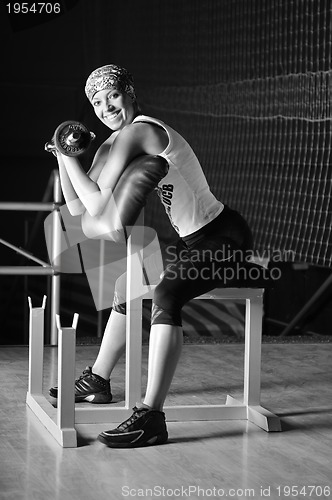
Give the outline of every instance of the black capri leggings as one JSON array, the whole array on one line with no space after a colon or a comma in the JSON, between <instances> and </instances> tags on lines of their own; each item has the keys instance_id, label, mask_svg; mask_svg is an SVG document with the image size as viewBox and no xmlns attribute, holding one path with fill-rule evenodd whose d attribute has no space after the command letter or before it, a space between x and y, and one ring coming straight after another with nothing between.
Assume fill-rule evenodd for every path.
<instances>
[{"instance_id":1,"label":"black capri leggings","mask_svg":"<svg viewBox=\"0 0 332 500\"><path fill-rule=\"evenodd\" d=\"M169 263L155 289L152 307L151 324L167 324L177 326L182 326L181 310L184 305L190 300L215 288L228 286L245 279L246 264L245 259L247 251L252 249L252 235L247 223L239 213L225 206L223 211L217 218L196 232L179 240L176 249L169 247L167 251ZM126 278L123 274L116 282L113 309L122 314L126 314L125 295Z\"/></svg>"}]
</instances>

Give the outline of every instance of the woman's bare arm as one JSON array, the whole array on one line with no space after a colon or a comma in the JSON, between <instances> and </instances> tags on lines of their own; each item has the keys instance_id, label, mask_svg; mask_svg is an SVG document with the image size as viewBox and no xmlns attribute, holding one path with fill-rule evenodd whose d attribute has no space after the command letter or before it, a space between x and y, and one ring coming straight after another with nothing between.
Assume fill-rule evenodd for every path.
<instances>
[{"instance_id":1,"label":"woman's bare arm","mask_svg":"<svg viewBox=\"0 0 332 500\"><path fill-rule=\"evenodd\" d=\"M86 174L76 157L61 156L73 189L88 212L93 217L101 214L112 194L119 178L126 167L132 159L141 154L159 154L164 148L164 136L163 131L146 124L131 124L126 127L119 133L115 139L103 165L95 163L94 168L90 170L90 176Z\"/></svg>"},{"instance_id":2,"label":"woman's bare arm","mask_svg":"<svg viewBox=\"0 0 332 500\"><path fill-rule=\"evenodd\" d=\"M60 180L62 192L67 206L70 214L74 216L80 215L85 212L85 207L82 203L77 194L67 173L67 171L63 161L62 155L57 152L57 158L59 169Z\"/></svg>"},{"instance_id":3,"label":"woman's bare arm","mask_svg":"<svg viewBox=\"0 0 332 500\"><path fill-rule=\"evenodd\" d=\"M86 211L86 208L79 198L77 192L76 192L68 175L64 160L64 156L58 152L57 157L59 169L61 186L64 197L69 211L72 216L80 215ZM93 181L97 181L101 171L103 168L107 159L110 148L110 141L108 138L99 148L94 158L91 168L87 174Z\"/></svg>"}]
</instances>

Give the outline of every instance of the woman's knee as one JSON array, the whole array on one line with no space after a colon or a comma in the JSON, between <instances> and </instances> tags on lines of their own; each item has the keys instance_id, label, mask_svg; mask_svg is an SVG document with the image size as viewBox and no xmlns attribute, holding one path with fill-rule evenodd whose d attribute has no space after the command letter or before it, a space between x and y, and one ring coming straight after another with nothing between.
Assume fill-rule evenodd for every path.
<instances>
[{"instance_id":1,"label":"woman's knee","mask_svg":"<svg viewBox=\"0 0 332 500\"><path fill-rule=\"evenodd\" d=\"M172 293L170 289L166 286L164 281L162 281L157 286L154 292L154 297L152 306L151 321L151 325L158 324L167 324L175 326L182 326L182 320L181 315L182 305L179 299Z\"/></svg>"}]
</instances>

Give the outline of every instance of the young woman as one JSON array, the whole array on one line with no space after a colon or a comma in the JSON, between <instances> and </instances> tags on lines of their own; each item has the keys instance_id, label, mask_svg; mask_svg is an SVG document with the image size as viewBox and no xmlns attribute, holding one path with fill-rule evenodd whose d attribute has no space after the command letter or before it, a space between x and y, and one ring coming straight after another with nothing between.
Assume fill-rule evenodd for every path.
<instances>
[{"instance_id":1,"label":"young woman","mask_svg":"<svg viewBox=\"0 0 332 500\"><path fill-rule=\"evenodd\" d=\"M150 334L148 382L144 401L135 408L132 416L115 429L103 432L99 436L100 441L111 447L134 447L166 442L168 436L163 407L181 352L182 341L181 310L184 304L193 298L218 286L225 286L226 277L225 269L234 264L232 257L237 252L244 252L251 247L251 233L245 220L236 212L227 207L212 194L200 164L192 149L182 136L160 120L141 114L137 101L132 78L126 69L111 64L94 70L87 79L85 92L97 116L112 132L110 136L99 148L88 174L84 171L76 157L69 157L57 152L62 189L71 215L81 215L83 231L87 234L106 212L112 193L128 164L139 155L159 155L167 160L169 167L168 173L160 182L158 186L161 201L164 205L169 219L179 236L178 258L164 272L155 290L153 302ZM109 379L113 369L125 349L125 299L124 278L117 281L112 311L106 327L98 356L92 367L88 367L75 383L75 401L88 401L96 403L110 402L112 398ZM50 394L56 398L58 389L52 387Z\"/></svg>"}]
</instances>

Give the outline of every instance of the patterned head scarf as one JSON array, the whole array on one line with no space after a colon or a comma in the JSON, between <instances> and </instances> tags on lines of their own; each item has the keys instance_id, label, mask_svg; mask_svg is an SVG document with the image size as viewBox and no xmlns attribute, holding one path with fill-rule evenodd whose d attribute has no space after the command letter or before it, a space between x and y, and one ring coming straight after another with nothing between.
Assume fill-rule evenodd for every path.
<instances>
[{"instance_id":1,"label":"patterned head scarf","mask_svg":"<svg viewBox=\"0 0 332 500\"><path fill-rule=\"evenodd\" d=\"M115 87L121 91L127 93L131 98L136 99L136 96L133 84L133 79L131 74L126 69L116 65L112 64L98 68L91 73L86 82L85 91L86 95L91 102L93 97L98 91L108 89Z\"/></svg>"}]
</instances>

